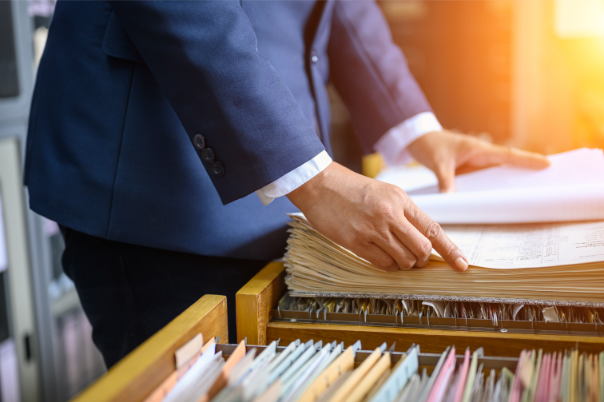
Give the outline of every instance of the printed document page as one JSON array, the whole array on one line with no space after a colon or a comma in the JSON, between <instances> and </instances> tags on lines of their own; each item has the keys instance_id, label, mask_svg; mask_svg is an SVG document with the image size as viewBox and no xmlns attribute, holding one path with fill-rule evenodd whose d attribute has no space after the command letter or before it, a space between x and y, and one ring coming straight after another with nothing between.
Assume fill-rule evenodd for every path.
<instances>
[{"instance_id":1,"label":"printed document page","mask_svg":"<svg viewBox=\"0 0 604 402\"><path fill-rule=\"evenodd\" d=\"M604 222L533 224L511 225L484 225L442 226L449 237L464 253L469 260L470 265L488 268L508 269L521 268L535 268L579 264L602 261L604 257Z\"/></svg>"}]
</instances>

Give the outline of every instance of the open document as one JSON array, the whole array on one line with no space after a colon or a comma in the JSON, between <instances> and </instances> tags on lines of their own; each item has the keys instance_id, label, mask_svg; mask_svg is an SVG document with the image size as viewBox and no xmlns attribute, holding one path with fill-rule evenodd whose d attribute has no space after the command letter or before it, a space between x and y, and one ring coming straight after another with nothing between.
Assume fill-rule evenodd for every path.
<instances>
[{"instance_id":1,"label":"open document","mask_svg":"<svg viewBox=\"0 0 604 402\"><path fill-rule=\"evenodd\" d=\"M399 186L408 193L419 207L440 224L474 224L548 222L594 220L604 219L604 156L601 150L579 149L572 151L550 156L552 164L549 168L542 170L532 170L506 166L490 168L456 177L456 192L452 194L439 194L436 177L425 168L404 168L390 169L380 174L377 179Z\"/></svg>"},{"instance_id":2,"label":"open document","mask_svg":"<svg viewBox=\"0 0 604 402\"><path fill-rule=\"evenodd\" d=\"M539 224L505 225L476 225L442 226L447 235L464 253L472 266L503 269L518 268L545 267L582 264L604 261L604 222L589 222L587 223L561 223ZM436 253L433 259L442 260Z\"/></svg>"},{"instance_id":3,"label":"open document","mask_svg":"<svg viewBox=\"0 0 604 402\"><path fill-rule=\"evenodd\" d=\"M300 214L291 214L290 233L285 261L288 275L286 281L290 291L308 293L329 293L331 298L341 294L355 294L426 295L459 298L487 298L490 303L500 299L542 300L572 302L604 303L604 222L563 223L511 225L487 225L443 226L446 233L464 251L471 265L466 272L455 271L448 266L435 253L427 266L406 271L385 272L322 235Z\"/></svg>"}]
</instances>

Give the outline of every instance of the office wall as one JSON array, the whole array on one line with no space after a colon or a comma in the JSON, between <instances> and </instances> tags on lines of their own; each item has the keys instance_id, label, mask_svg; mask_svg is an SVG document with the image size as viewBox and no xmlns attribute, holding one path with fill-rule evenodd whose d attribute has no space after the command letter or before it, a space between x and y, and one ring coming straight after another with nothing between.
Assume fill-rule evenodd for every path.
<instances>
[{"instance_id":1,"label":"office wall","mask_svg":"<svg viewBox=\"0 0 604 402\"><path fill-rule=\"evenodd\" d=\"M514 57L513 72L514 76L513 109L513 144L545 153L554 153L580 147L604 148L604 38L588 33L572 36L564 35L556 25L559 2L551 0L521 0L514 2ZM586 0L576 0L580 3Z\"/></svg>"}]
</instances>

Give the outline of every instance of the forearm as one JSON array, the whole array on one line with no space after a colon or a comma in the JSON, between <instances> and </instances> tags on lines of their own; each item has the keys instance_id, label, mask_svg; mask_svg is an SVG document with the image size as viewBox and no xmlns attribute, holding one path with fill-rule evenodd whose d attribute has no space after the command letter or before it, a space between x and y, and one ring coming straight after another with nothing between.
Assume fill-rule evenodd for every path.
<instances>
[{"instance_id":1,"label":"forearm","mask_svg":"<svg viewBox=\"0 0 604 402\"><path fill-rule=\"evenodd\" d=\"M224 1L215 2L117 1L111 3L115 14L178 116L223 202L227 203L242 197L270 183L313 158L324 149L291 93L269 62L260 56L256 49L256 36L249 21L237 1ZM225 174L217 175L211 170L215 160L221 162ZM215 157L204 158L202 154L206 148L211 148ZM198 134L206 138L203 142L194 140Z\"/></svg>"}]
</instances>

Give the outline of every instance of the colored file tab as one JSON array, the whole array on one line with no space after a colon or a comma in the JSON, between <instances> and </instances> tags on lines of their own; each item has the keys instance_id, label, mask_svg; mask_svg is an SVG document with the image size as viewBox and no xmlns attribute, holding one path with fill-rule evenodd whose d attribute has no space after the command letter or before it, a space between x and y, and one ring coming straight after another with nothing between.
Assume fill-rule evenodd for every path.
<instances>
[{"instance_id":1,"label":"colored file tab","mask_svg":"<svg viewBox=\"0 0 604 402\"><path fill-rule=\"evenodd\" d=\"M374 396L371 400L371 402L388 402L393 401L403 388L411 376L413 374L417 372L419 367L418 355L419 351L419 346L413 346L404 357L402 357L387 380L379 391Z\"/></svg>"}]
</instances>

